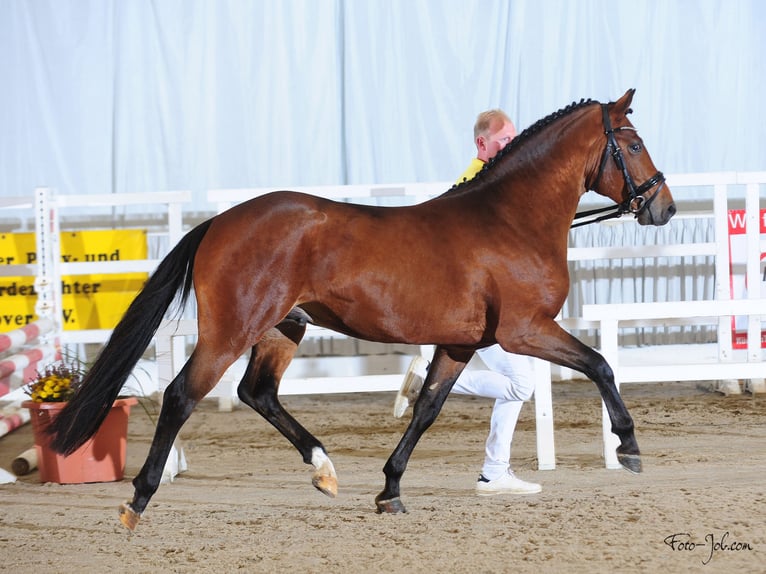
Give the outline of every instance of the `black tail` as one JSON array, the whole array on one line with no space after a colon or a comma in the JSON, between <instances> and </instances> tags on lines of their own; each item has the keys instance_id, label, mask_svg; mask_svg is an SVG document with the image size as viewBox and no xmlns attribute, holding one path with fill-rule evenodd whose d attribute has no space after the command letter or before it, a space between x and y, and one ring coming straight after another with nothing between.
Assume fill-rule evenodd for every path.
<instances>
[{"instance_id":1,"label":"black tail","mask_svg":"<svg viewBox=\"0 0 766 574\"><path fill-rule=\"evenodd\" d=\"M184 305L191 290L194 256L213 219L211 219L204 222L186 234L163 260L128 308L92 367L87 373L79 390L52 422L47 431L52 435L51 447L61 454L70 454L89 439L97 430L107 415L120 390L155 334L166 312L181 290L180 306Z\"/></svg>"}]
</instances>

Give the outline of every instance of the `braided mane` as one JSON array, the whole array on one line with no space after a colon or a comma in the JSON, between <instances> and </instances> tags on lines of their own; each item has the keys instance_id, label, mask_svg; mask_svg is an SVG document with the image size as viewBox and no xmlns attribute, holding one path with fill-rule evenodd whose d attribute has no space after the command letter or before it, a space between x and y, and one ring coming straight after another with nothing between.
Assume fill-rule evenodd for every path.
<instances>
[{"instance_id":1,"label":"braided mane","mask_svg":"<svg viewBox=\"0 0 766 574\"><path fill-rule=\"evenodd\" d=\"M490 160L483 167L471 180L461 182L452 187L457 187L481 177L486 172L492 169L494 165L509 153L525 143L530 137L538 133L543 129L557 120L586 106L598 103L597 101L590 99L582 99L578 102L574 102L563 108L539 120L527 128L500 151Z\"/></svg>"}]
</instances>

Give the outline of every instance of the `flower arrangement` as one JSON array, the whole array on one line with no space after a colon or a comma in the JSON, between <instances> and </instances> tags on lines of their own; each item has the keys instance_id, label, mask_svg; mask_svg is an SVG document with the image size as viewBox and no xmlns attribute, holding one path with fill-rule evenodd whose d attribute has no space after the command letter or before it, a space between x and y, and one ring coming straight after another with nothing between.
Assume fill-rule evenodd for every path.
<instances>
[{"instance_id":1,"label":"flower arrangement","mask_svg":"<svg viewBox=\"0 0 766 574\"><path fill-rule=\"evenodd\" d=\"M40 482L53 482L61 484L71 484L118 481L123 479L125 466L128 423L131 407L139 403L135 397L116 398L105 418L93 435L73 452L66 454L57 453L51 446L51 437L48 431L50 425L82 387L87 367L77 359L65 358L50 364L23 388L29 399L22 402L21 406L29 410L35 444Z\"/></svg>"},{"instance_id":2,"label":"flower arrangement","mask_svg":"<svg viewBox=\"0 0 766 574\"><path fill-rule=\"evenodd\" d=\"M82 382L84 375L84 370L79 364L70 364L62 361L49 366L25 387L24 391L32 401L40 403L45 402L65 402L71 399Z\"/></svg>"}]
</instances>

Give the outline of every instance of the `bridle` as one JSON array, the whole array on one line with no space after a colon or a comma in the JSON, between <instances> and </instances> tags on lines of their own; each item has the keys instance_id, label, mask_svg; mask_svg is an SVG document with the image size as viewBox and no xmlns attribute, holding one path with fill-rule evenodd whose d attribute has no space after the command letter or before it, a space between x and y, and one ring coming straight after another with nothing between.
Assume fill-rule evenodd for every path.
<instances>
[{"instance_id":1,"label":"bridle","mask_svg":"<svg viewBox=\"0 0 766 574\"><path fill-rule=\"evenodd\" d=\"M650 206L654 199L658 196L665 181L664 175L659 171L637 187L627 169L622 151L617 142L614 132L625 130L635 130L633 126L612 127L606 104L601 104L604 131L607 141L597 175L590 189L594 190L598 187L610 155L621 172L628 192L628 199L618 205L576 213L575 220L607 211L613 212L603 216L571 225L572 228L613 218L618 218L627 213L632 213L637 217ZM645 194L658 184L660 186L654 194L647 198Z\"/></svg>"}]
</instances>

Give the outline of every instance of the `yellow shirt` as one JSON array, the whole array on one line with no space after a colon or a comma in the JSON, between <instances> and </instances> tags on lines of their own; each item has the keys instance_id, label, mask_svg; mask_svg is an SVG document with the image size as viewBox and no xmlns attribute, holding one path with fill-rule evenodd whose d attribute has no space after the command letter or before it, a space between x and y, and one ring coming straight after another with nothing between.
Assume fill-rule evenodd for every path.
<instances>
[{"instance_id":1,"label":"yellow shirt","mask_svg":"<svg viewBox=\"0 0 766 574\"><path fill-rule=\"evenodd\" d=\"M473 158L467 169L464 172L458 179L456 183L460 184L466 181L473 179L476 174L485 166L485 162L477 158Z\"/></svg>"}]
</instances>

